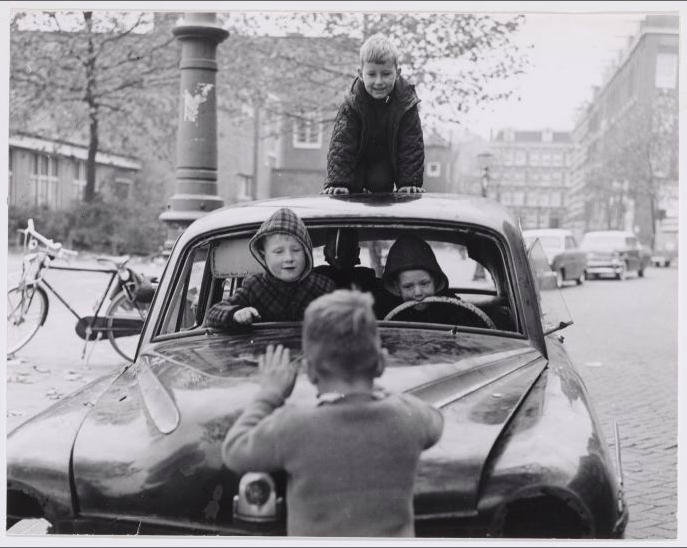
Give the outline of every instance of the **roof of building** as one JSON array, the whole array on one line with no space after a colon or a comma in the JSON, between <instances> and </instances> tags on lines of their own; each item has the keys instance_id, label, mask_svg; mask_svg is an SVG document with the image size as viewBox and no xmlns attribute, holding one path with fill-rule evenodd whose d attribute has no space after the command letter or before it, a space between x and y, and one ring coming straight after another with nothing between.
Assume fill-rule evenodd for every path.
<instances>
[{"instance_id":1,"label":"roof of building","mask_svg":"<svg viewBox=\"0 0 687 548\"><path fill-rule=\"evenodd\" d=\"M9 136L9 144L10 148L18 148L73 158L86 161L88 155L88 147L84 145L60 140L52 139L25 133L15 133ZM96 154L96 164L109 165L122 168L134 170L142 170L142 161L137 158L105 151L101 151Z\"/></svg>"}]
</instances>

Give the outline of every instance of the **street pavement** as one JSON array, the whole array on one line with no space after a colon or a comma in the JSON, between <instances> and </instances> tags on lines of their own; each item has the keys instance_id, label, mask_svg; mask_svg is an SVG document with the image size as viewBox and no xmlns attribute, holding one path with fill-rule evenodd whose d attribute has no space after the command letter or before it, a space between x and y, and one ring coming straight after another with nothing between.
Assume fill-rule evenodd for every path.
<instances>
[{"instance_id":1,"label":"street pavement","mask_svg":"<svg viewBox=\"0 0 687 548\"><path fill-rule=\"evenodd\" d=\"M630 511L630 518L625 539L667 539L676 538L677 472L677 267L666 269L648 268L644 279L631 278L622 282L611 280L589 280L583 286L567 285L561 291L576 324L562 331L568 352L583 377L610 447L614 448L613 421L617 421L620 429L625 488ZM105 373L124 366L125 362L106 341L98 342L86 351L91 352L89 361L81 359L83 341L73 332L76 319L52 296L47 323L29 344L7 363L7 432L69 393ZM52 272L47 276L81 314L89 314L108 279L102 274ZM160 273L164 264L140 263L136 267L150 274ZM19 257L10 256L8 269L11 273L20 267ZM71 264L94 265L92 260L78 259Z\"/></svg>"},{"instance_id":2,"label":"street pavement","mask_svg":"<svg viewBox=\"0 0 687 548\"><path fill-rule=\"evenodd\" d=\"M623 282L607 279L589 280L582 286L566 286L561 290L575 324L562 332L568 352L583 377L610 447L614 447L613 420L617 421L620 432L625 489L631 517L624 537L628 539L676 539L677 479L677 324L678 269L672 268L647 268L644 278L629 278Z\"/></svg>"}]
</instances>

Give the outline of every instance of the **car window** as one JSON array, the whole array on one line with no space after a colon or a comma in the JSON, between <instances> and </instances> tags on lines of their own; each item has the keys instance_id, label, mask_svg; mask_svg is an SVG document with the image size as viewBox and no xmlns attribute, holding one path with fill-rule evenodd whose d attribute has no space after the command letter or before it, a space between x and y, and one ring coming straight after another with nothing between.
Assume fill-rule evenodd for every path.
<instances>
[{"instance_id":1,"label":"car window","mask_svg":"<svg viewBox=\"0 0 687 548\"><path fill-rule=\"evenodd\" d=\"M556 282L556 275L551 268L541 243L537 239L528 250L528 256L533 275L537 285L543 330L547 334L563 328L573 323L569 311Z\"/></svg>"},{"instance_id":2,"label":"car window","mask_svg":"<svg viewBox=\"0 0 687 548\"><path fill-rule=\"evenodd\" d=\"M584 249L608 251L613 251L624 245L624 238L613 235L606 235L602 234L598 235L588 234L582 238L581 247Z\"/></svg>"},{"instance_id":3,"label":"car window","mask_svg":"<svg viewBox=\"0 0 687 548\"><path fill-rule=\"evenodd\" d=\"M625 239L626 243L626 246L630 248L637 248L637 239L633 237L629 237Z\"/></svg>"},{"instance_id":4,"label":"car window","mask_svg":"<svg viewBox=\"0 0 687 548\"><path fill-rule=\"evenodd\" d=\"M570 236L566 236L565 241L565 248L568 249L573 249L577 247L574 238Z\"/></svg>"},{"instance_id":5,"label":"car window","mask_svg":"<svg viewBox=\"0 0 687 548\"><path fill-rule=\"evenodd\" d=\"M165 334L188 330L198 326L203 322L199 316L199 308L202 285L205 278L208 261L209 246L206 244L193 250L186 261L164 317L160 333Z\"/></svg>"}]
</instances>

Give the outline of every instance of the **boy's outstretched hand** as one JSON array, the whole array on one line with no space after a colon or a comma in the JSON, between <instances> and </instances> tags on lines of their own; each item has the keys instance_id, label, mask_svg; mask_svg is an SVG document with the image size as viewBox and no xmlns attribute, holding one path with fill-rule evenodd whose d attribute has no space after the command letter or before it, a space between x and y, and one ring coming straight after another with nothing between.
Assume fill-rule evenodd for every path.
<instances>
[{"instance_id":1,"label":"boy's outstretched hand","mask_svg":"<svg viewBox=\"0 0 687 548\"><path fill-rule=\"evenodd\" d=\"M424 193L425 191L422 187L416 186L404 186L399 188L395 191L398 193Z\"/></svg>"},{"instance_id":2,"label":"boy's outstretched hand","mask_svg":"<svg viewBox=\"0 0 687 548\"><path fill-rule=\"evenodd\" d=\"M274 393L285 399L290 395L294 387L299 368L299 361L290 362L290 356L289 349L284 347L280 344L275 349L272 345L268 345L265 354L259 357L260 384L262 389L269 392Z\"/></svg>"}]
</instances>

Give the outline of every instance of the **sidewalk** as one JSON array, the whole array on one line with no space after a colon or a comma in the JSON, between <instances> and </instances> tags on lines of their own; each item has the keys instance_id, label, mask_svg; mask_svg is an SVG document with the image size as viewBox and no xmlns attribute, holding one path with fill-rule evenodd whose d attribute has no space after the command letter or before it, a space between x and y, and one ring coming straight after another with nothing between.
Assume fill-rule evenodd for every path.
<instances>
[{"instance_id":1,"label":"sidewalk","mask_svg":"<svg viewBox=\"0 0 687 548\"><path fill-rule=\"evenodd\" d=\"M6 395L7 433L58 400L98 377L125 365L125 361L114 349L107 340L89 343L85 356L88 360L82 358L85 342L74 332L77 319L53 294L49 293L49 310L47 320L30 342L6 362ZM109 278L108 274L85 272L72 272L52 270L48 272L46 279L80 315L90 315L104 291ZM151 275L160 275L165 265L132 259L131 264L136 270ZM21 254L12 253L8 257L8 284L12 283L12 273L21 271ZM92 256L79 257L67 263L71 266L102 267Z\"/></svg>"}]
</instances>

